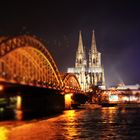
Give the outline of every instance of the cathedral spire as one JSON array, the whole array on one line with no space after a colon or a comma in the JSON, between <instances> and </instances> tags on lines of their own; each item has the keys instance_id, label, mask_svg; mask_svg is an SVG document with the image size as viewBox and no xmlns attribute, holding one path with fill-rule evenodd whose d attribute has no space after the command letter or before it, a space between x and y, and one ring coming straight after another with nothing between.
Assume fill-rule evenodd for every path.
<instances>
[{"instance_id":1,"label":"cathedral spire","mask_svg":"<svg viewBox=\"0 0 140 140\"><path fill-rule=\"evenodd\" d=\"M86 92L90 90L90 88L94 86L98 86L105 89L105 85L104 70L102 66L101 65L101 54L98 50L97 52L95 37L94 32L94 30L92 36L91 47L89 51L89 57L87 62L86 56L86 52L85 47L82 40L82 34L80 30L79 35L78 44L77 48L78 47L76 52L75 67L71 68L68 68L67 72L70 73L74 73L76 76L78 80L82 90ZM88 65L87 63L88 61Z\"/></svg>"},{"instance_id":2,"label":"cathedral spire","mask_svg":"<svg viewBox=\"0 0 140 140\"><path fill-rule=\"evenodd\" d=\"M91 52L96 53L97 51L96 43L95 38L94 29L92 35L91 48Z\"/></svg>"},{"instance_id":3,"label":"cathedral spire","mask_svg":"<svg viewBox=\"0 0 140 140\"><path fill-rule=\"evenodd\" d=\"M76 54L76 58L75 67L86 67L87 63L85 51L83 44L81 30L79 33L79 37L78 48Z\"/></svg>"},{"instance_id":4,"label":"cathedral spire","mask_svg":"<svg viewBox=\"0 0 140 140\"><path fill-rule=\"evenodd\" d=\"M93 30L91 45L91 50L89 52L89 67L101 67L101 53L97 51L97 49L96 44L94 31Z\"/></svg>"},{"instance_id":5,"label":"cathedral spire","mask_svg":"<svg viewBox=\"0 0 140 140\"><path fill-rule=\"evenodd\" d=\"M81 31L79 32L79 36L78 49L79 54L80 53L84 53L84 49L83 44Z\"/></svg>"}]
</instances>

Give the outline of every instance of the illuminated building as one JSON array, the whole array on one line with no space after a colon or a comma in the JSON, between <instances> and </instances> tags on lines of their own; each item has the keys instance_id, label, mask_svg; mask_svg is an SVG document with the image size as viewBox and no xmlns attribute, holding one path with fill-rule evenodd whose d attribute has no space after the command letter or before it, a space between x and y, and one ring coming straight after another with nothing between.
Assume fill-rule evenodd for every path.
<instances>
[{"instance_id":1,"label":"illuminated building","mask_svg":"<svg viewBox=\"0 0 140 140\"><path fill-rule=\"evenodd\" d=\"M93 32L91 44L91 48L89 52L89 58L87 62L85 49L83 45L81 30L79 33L79 37L78 48L76 53L76 57L75 66L74 68L68 68L67 71L68 73L72 73L76 74L77 77L81 86L84 91L88 91L91 86L97 86L97 85L103 88L105 88L105 84L104 71L103 67L101 65L101 53L97 51L96 43L95 39L94 30Z\"/></svg>"},{"instance_id":2,"label":"illuminated building","mask_svg":"<svg viewBox=\"0 0 140 140\"><path fill-rule=\"evenodd\" d=\"M140 85L139 84L133 85L131 85L119 84L117 87L118 90L124 90L128 89L133 90L138 90L140 87Z\"/></svg>"}]
</instances>

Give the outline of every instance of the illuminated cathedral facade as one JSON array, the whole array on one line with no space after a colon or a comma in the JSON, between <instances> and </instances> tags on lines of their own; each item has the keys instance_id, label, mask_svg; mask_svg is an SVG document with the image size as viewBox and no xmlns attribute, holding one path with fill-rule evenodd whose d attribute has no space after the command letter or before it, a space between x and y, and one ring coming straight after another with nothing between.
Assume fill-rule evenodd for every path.
<instances>
[{"instance_id":1,"label":"illuminated cathedral facade","mask_svg":"<svg viewBox=\"0 0 140 140\"><path fill-rule=\"evenodd\" d=\"M87 62L85 49L83 45L81 30L79 33L79 37L78 48L76 54L75 67L73 68L68 68L67 71L69 73L74 73L77 77L82 88L82 90L87 91L93 86L100 86L101 88L105 88L105 84L104 69L102 65L101 64L101 53L97 51L96 43L95 39L94 30L92 36L91 47L88 54L88 60Z\"/></svg>"}]
</instances>

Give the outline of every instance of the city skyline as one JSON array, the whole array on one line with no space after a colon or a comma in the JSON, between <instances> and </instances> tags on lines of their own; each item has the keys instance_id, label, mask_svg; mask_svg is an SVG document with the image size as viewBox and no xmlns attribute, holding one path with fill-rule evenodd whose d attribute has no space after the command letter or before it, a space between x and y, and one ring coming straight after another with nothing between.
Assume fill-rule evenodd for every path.
<instances>
[{"instance_id":1,"label":"city skyline","mask_svg":"<svg viewBox=\"0 0 140 140\"><path fill-rule=\"evenodd\" d=\"M116 84L120 82L123 82L127 84L133 84L140 83L139 76L140 65L139 63L140 55L139 57L140 51L139 47L140 43L140 38L139 40L140 32L139 26L140 22L139 7L140 6L137 2L125 1L105 1L91 1L67 1L53 2L55 1L39 2L37 1L33 3L19 2L12 1L12 3L5 2L1 3L0 15L2 19L0 23L0 35L16 35L27 33L36 35L40 38L42 38L47 45L47 48L51 53L56 62L59 69L66 72L67 67L70 67L74 65L77 46L78 44L78 34L80 29L82 32L84 45L86 49L86 51L90 49L92 31L94 30L98 49L102 54L102 63L105 68L105 77L108 85Z\"/></svg>"}]
</instances>

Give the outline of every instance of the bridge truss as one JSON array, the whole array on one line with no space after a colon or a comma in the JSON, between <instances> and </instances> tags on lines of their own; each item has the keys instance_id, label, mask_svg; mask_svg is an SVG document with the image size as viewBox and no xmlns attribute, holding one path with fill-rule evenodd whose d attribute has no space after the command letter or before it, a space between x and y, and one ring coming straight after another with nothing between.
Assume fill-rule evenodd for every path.
<instances>
[{"instance_id":1,"label":"bridge truss","mask_svg":"<svg viewBox=\"0 0 140 140\"><path fill-rule=\"evenodd\" d=\"M64 79L62 81L62 78L56 65L55 62L47 49L43 43L35 37L27 35L21 35L23 36L11 37L1 37L0 40L0 81L6 81L6 82L22 84L29 85L45 87L53 89L61 89L61 91L64 87L68 87L75 89L80 89L80 87L79 83L74 75L66 75Z\"/></svg>"}]
</instances>

